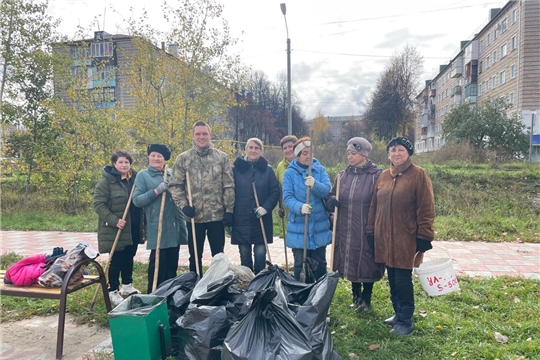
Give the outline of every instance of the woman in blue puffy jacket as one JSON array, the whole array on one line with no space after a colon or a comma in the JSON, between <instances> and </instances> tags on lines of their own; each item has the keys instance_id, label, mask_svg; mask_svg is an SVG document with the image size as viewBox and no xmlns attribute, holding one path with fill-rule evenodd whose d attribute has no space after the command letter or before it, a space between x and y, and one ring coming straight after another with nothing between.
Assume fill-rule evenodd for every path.
<instances>
[{"instance_id":1,"label":"woman in blue puffy jacket","mask_svg":"<svg viewBox=\"0 0 540 360\"><path fill-rule=\"evenodd\" d=\"M326 260L326 246L331 243L331 236L329 217L324 205L324 199L328 194L331 188L331 184L325 169L317 159L312 159L312 168L311 176L308 176L308 169L311 157L311 141L309 137L304 137L295 142L294 151L297 159L293 160L285 172L283 180L283 201L289 211L286 241L286 245L292 249L294 257L294 276L298 281L302 268L303 260L305 217L308 214L308 232L307 257L316 261L318 265L314 273L316 279L322 277L326 272L327 265ZM309 203L306 203L306 195L307 187L311 187Z\"/></svg>"}]
</instances>

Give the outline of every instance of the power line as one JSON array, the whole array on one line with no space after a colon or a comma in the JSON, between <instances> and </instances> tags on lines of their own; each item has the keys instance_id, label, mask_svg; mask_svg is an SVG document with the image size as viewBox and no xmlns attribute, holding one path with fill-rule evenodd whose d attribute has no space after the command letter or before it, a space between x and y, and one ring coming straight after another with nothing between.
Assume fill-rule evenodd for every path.
<instances>
[{"instance_id":1,"label":"power line","mask_svg":"<svg viewBox=\"0 0 540 360\"><path fill-rule=\"evenodd\" d=\"M304 50L294 50L298 52L314 53L330 55L348 56L361 57L382 58L390 58L394 55L376 55L360 54L340 53L324 52L320 51ZM448 57L424 57L422 58L429 59L448 59Z\"/></svg>"}]
</instances>

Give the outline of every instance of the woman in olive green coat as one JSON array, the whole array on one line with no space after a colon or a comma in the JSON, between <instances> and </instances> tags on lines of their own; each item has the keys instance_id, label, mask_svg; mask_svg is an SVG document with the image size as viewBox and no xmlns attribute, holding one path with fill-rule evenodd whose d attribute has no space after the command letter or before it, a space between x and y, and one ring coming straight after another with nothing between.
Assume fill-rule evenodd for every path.
<instances>
[{"instance_id":1,"label":"woman in olive green coat","mask_svg":"<svg viewBox=\"0 0 540 360\"><path fill-rule=\"evenodd\" d=\"M109 296L114 304L120 303L123 299L121 295L126 296L139 292L133 285L132 272L133 274L134 257L142 237L142 211L131 203L129 207L129 214L124 221L122 217L128 203L129 195L134 184L137 172L131 169L132 157L126 150L116 150L111 157L111 165L105 166L102 170L102 177L98 182L94 191L93 206L99 218L98 227L98 248L101 253L110 253L118 231L122 229L108 270L109 290ZM119 278L120 274L122 278L122 288L119 293Z\"/></svg>"}]
</instances>

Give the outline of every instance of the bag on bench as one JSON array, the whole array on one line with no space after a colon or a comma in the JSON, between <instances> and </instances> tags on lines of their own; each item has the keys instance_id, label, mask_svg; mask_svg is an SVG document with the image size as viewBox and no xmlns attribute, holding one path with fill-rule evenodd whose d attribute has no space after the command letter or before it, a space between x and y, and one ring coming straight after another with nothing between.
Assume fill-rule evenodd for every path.
<instances>
[{"instance_id":1,"label":"bag on bench","mask_svg":"<svg viewBox=\"0 0 540 360\"><path fill-rule=\"evenodd\" d=\"M55 260L54 264L38 278L39 284L45 287L62 287L63 279L65 275L75 263L87 259L95 259L99 254L87 243L81 242L73 249L68 251L67 254L62 256ZM72 283L82 278L85 266L81 266L75 275L71 279Z\"/></svg>"}]
</instances>

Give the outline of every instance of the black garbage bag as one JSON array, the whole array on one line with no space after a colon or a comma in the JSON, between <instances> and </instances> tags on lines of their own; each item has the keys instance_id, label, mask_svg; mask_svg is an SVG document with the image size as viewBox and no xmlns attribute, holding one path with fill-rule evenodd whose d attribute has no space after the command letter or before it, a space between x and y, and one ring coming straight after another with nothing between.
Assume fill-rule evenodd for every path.
<instances>
[{"instance_id":1,"label":"black garbage bag","mask_svg":"<svg viewBox=\"0 0 540 360\"><path fill-rule=\"evenodd\" d=\"M339 274L335 272L322 276L311 288L308 297L299 306L289 306L290 309L296 313L295 319L302 327L307 336L310 340L314 355L314 359L321 360L342 360L342 357L337 354L334 349L331 333L326 320L327 316L339 279Z\"/></svg>"},{"instance_id":2,"label":"black garbage bag","mask_svg":"<svg viewBox=\"0 0 540 360\"><path fill-rule=\"evenodd\" d=\"M296 280L293 276L276 265L270 265L269 267L258 273L254 279L250 281L249 285L247 286L246 291L256 291L263 290L274 287L276 279L280 279L285 295L288 297L290 293L300 292L305 289L310 287L310 285Z\"/></svg>"},{"instance_id":3,"label":"black garbage bag","mask_svg":"<svg viewBox=\"0 0 540 360\"><path fill-rule=\"evenodd\" d=\"M221 349L225 336L236 319L245 301L245 297L242 290L236 285L237 281L235 274L228 274L223 278L208 284L206 291L193 300L182 317L177 320L178 329L177 334L179 352L176 359L218 360L221 356Z\"/></svg>"},{"instance_id":4,"label":"black garbage bag","mask_svg":"<svg viewBox=\"0 0 540 360\"><path fill-rule=\"evenodd\" d=\"M176 320L182 315L183 315L189 304L191 294L199 278L195 272L188 272L163 282L155 291L150 294L154 295L165 296L167 299L168 309L171 328L176 327Z\"/></svg>"},{"instance_id":5,"label":"black garbage bag","mask_svg":"<svg viewBox=\"0 0 540 360\"><path fill-rule=\"evenodd\" d=\"M276 360L308 360L313 359L313 352L308 337L289 311L272 301L277 295L277 291L273 289L267 289L256 293L249 312L239 321L232 326L225 339L223 346L221 360L243 360L247 359Z\"/></svg>"},{"instance_id":6,"label":"black garbage bag","mask_svg":"<svg viewBox=\"0 0 540 360\"><path fill-rule=\"evenodd\" d=\"M179 348L178 354L176 358L180 360L219 360L221 356L220 348L230 328L231 324L226 306L202 306L190 305L183 316L178 321L179 328L177 333Z\"/></svg>"}]
</instances>

